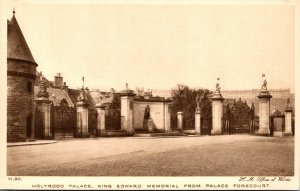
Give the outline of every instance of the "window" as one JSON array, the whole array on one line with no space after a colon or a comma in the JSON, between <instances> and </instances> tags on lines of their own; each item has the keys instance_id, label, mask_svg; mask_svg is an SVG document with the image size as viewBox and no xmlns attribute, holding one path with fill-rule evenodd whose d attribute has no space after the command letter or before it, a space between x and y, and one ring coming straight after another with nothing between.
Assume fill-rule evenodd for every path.
<instances>
[{"instance_id":1,"label":"window","mask_svg":"<svg viewBox=\"0 0 300 191\"><path fill-rule=\"evenodd\" d=\"M27 82L27 92L31 93L32 91L32 82Z\"/></svg>"}]
</instances>

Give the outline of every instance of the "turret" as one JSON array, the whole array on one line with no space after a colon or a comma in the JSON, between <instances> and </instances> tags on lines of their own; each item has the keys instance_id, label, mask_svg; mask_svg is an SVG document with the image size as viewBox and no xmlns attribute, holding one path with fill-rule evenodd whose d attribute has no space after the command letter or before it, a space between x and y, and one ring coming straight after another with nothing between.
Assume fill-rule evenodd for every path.
<instances>
[{"instance_id":1,"label":"turret","mask_svg":"<svg viewBox=\"0 0 300 191\"><path fill-rule=\"evenodd\" d=\"M15 16L15 11L13 11L13 17L8 21L7 26L7 95L7 131L8 141L17 141L21 139L29 138L34 136L33 124L34 98L34 84L36 77L36 70L37 64L34 59L29 48L19 25Z\"/></svg>"}]
</instances>

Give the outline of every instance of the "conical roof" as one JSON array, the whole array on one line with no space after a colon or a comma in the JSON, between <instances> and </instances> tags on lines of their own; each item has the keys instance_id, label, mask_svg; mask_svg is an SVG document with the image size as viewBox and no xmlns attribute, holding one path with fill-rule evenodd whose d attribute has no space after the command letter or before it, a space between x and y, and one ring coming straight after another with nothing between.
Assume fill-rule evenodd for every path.
<instances>
[{"instance_id":1,"label":"conical roof","mask_svg":"<svg viewBox=\"0 0 300 191\"><path fill-rule=\"evenodd\" d=\"M34 63L36 63L27 44L22 32L17 21L15 17L15 15L14 14L10 21L8 21L7 41L7 58L10 59L15 59L27 61Z\"/></svg>"}]
</instances>

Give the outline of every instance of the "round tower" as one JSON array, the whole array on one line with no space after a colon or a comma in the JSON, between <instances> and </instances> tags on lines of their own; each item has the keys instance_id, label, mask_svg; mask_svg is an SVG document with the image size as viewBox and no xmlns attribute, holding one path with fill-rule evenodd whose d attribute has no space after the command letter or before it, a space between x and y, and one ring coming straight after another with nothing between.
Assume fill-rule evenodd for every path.
<instances>
[{"instance_id":1,"label":"round tower","mask_svg":"<svg viewBox=\"0 0 300 191\"><path fill-rule=\"evenodd\" d=\"M17 140L33 137L34 133L33 128L34 123L33 119L34 113L34 84L36 77L36 69L37 65L33 57L24 37L16 19L15 15L15 11L13 11L13 17L8 21L7 26L7 95L7 139L10 143L10 141L19 141Z\"/></svg>"}]
</instances>

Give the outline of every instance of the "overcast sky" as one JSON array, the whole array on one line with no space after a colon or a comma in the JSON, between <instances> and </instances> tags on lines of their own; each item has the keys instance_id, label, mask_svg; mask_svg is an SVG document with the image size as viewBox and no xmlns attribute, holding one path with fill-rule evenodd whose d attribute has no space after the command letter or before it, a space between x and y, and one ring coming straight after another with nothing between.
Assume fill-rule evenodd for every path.
<instances>
[{"instance_id":1,"label":"overcast sky","mask_svg":"<svg viewBox=\"0 0 300 191\"><path fill-rule=\"evenodd\" d=\"M12 18L12 8L16 8L16 17L38 66L37 70L42 72L50 81L57 72L61 72L69 88L81 87L81 77L85 75L85 84L90 88L108 89L112 87L119 90L124 88L127 81L130 88L139 87L161 89L169 89L175 87L179 83L188 85L192 87L202 87L210 89L214 89L217 77L221 78L221 89L253 89L260 88L262 72L266 74L269 89L290 88L294 93L294 10L292 6L265 5L267 6L235 5L128 5L91 4L34 4L13 1L8 7L7 18Z\"/></svg>"}]
</instances>

